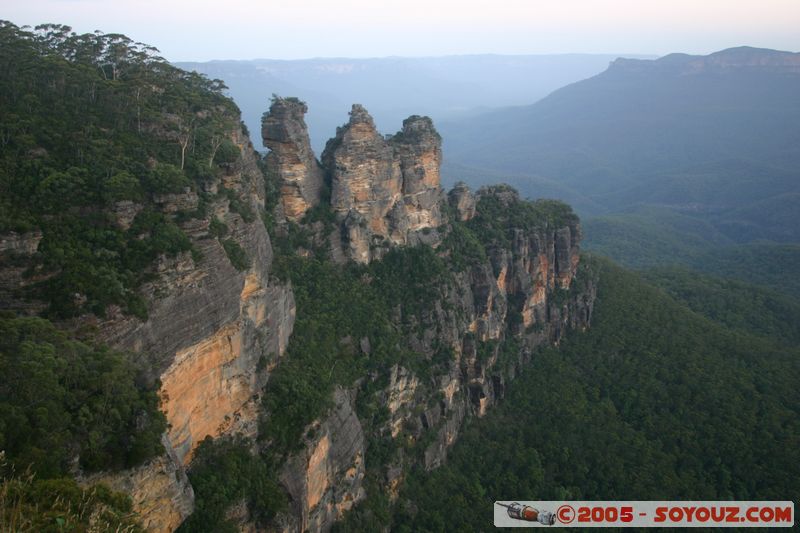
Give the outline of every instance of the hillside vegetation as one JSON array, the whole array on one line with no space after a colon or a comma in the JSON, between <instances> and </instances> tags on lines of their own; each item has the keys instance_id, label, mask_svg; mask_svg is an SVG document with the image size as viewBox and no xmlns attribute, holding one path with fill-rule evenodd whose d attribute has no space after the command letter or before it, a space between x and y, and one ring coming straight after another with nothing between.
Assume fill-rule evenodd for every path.
<instances>
[{"instance_id":1,"label":"hillside vegetation","mask_svg":"<svg viewBox=\"0 0 800 533\"><path fill-rule=\"evenodd\" d=\"M703 317L635 275L605 260L593 259L593 267L601 271L595 320L589 332L571 336L561 347L541 350L497 411L469 426L454 448L447 465L431 473L417 472L408 482L394 517L395 531L428 531L485 530L491 526L493 501L506 499L531 500L564 499L784 499L799 492L800 397L796 385L800 376L800 360L796 342L787 345L764 334L764 323L749 324L748 301L727 301L727 312L741 315L735 330ZM705 290L714 291L716 287L694 281ZM672 276L674 291L682 278Z\"/></svg>"},{"instance_id":2,"label":"hillside vegetation","mask_svg":"<svg viewBox=\"0 0 800 533\"><path fill-rule=\"evenodd\" d=\"M64 319L89 314L104 316L111 305L143 318L148 312L137 291L155 257L193 250L177 221L202 215L203 201L197 211L166 214L158 208L165 196L200 190L202 183L239 154L239 149L228 140L230 129L239 127L237 108L223 93L223 84L171 67L153 49L119 34L76 34L64 25L43 25L31 31L0 21L0 235L12 242L19 236L39 242L34 253L12 247L1 252L0 308L27 313L41 311L42 318L18 316L9 310L0 313L0 442L2 485L0 489L0 529L12 531L54 531L139 530L129 498L100 487L78 487L74 475L133 467L163 452L161 437L167 427L152 380L142 362L93 342L91 330L80 331L80 338L60 330ZM139 205L128 225L119 223L120 208ZM20 274L22 283L9 285L8 280Z\"/></svg>"},{"instance_id":3,"label":"hillside vegetation","mask_svg":"<svg viewBox=\"0 0 800 533\"><path fill-rule=\"evenodd\" d=\"M238 127L238 110L230 99L223 96L223 84L174 68L157 55L157 50L117 34L75 34L66 26L48 25L30 33L6 22L0 24L0 178L0 233L42 231L37 254L28 265L28 276L39 281L30 283L22 296L45 301L49 317L70 317L87 311L102 316L111 303L142 317L148 312L135 290L144 278L148 265L159 255L190 251L191 243L172 217L166 216L157 206L168 195L195 189L218 170L218 164L238 158L239 149L226 138L231 127ZM142 206L128 227L118 222L116 213L133 202ZM177 213L186 218L202 215L203 202L196 212Z\"/></svg>"}]
</instances>

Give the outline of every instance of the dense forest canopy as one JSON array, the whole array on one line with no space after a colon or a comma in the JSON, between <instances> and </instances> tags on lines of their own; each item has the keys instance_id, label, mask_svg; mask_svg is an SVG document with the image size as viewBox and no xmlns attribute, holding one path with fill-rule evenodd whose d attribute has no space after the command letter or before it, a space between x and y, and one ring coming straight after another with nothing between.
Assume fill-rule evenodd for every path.
<instances>
[{"instance_id":1,"label":"dense forest canopy","mask_svg":"<svg viewBox=\"0 0 800 533\"><path fill-rule=\"evenodd\" d=\"M731 300L719 323L702 317L637 276L604 260L592 259L593 267L601 270L595 322L587 333L573 335L560 347L541 350L498 410L468 427L455 446L447 464L434 472L416 472L408 481L392 519L396 531L477 531L491 527L493 500L598 499L744 499L787 500L799 493L800 395L796 386L800 378L800 353L795 342L753 335L748 331L723 327L736 312L748 320L747 302ZM371 510L363 510L340 529L356 532ZM720 285L701 278L685 286L720 291ZM665 276L674 293L683 277L676 274ZM764 323L753 322L754 331L764 333Z\"/></svg>"},{"instance_id":2,"label":"dense forest canopy","mask_svg":"<svg viewBox=\"0 0 800 533\"><path fill-rule=\"evenodd\" d=\"M117 34L77 34L65 25L41 25L31 32L4 21L0 29L0 233L41 231L41 241L27 275L37 281L29 284L23 296L45 301L48 316L65 317L88 311L102 316L111 303L142 317L147 313L144 303L135 291L148 265L160 254L188 251L193 247L174 219L156 208L165 196L190 190L203 193L202 184L219 172L219 166L238 158L239 148L229 140L231 129L239 127L238 108L223 93L223 83L172 67L152 48ZM120 224L116 212L134 204L136 216L129 224ZM179 217L202 216L203 201L195 212L178 213Z\"/></svg>"}]
</instances>

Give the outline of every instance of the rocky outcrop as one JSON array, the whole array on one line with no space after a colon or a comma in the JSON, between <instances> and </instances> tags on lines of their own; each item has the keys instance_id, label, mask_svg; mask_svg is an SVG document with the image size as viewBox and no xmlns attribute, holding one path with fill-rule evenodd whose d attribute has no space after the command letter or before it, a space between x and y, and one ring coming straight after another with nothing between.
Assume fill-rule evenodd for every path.
<instances>
[{"instance_id":1,"label":"rocky outcrop","mask_svg":"<svg viewBox=\"0 0 800 533\"><path fill-rule=\"evenodd\" d=\"M113 208L111 212L115 219L118 226L123 230L128 230L139 213L144 207L142 204L128 200L123 200L114 203Z\"/></svg>"},{"instance_id":2,"label":"rocky outcrop","mask_svg":"<svg viewBox=\"0 0 800 533\"><path fill-rule=\"evenodd\" d=\"M538 346L557 345L568 331L584 329L590 324L596 289L591 273L582 270L579 261L580 228L576 218L566 213L561 221L508 229L508 238L488 247L486 261L478 262L456 274L438 290L432 290L420 314L405 315L399 307L393 322L405 334L404 344L428 367L420 373L402 365L393 365L382 378L376 373L359 380L363 383L386 381L380 390L356 385L350 395L374 394L356 400L385 407L385 420L375 427L365 420L354 431L359 441L393 443L395 451L385 464L379 465L380 489L395 499L409 470L418 466L430 470L443 464L467 417L483 417L505 394L507 386L531 360ZM337 517L334 492L329 492L328 486L345 487L348 495L362 494L365 489L359 478L346 475L344 465L351 465L358 453L366 454L367 465L374 450L369 446L345 453L346 461L332 461L331 442L324 427L332 420L343 420L342 391L338 391L335 412L309 426L304 450L287 463L282 478L291 496L292 509L281 521L284 531L327 531ZM513 212L524 204L515 191L507 186L487 187L474 194L461 185L448 198L460 220L476 217L478 201L496 201L502 211ZM320 512L321 493L332 495ZM355 427L357 420L341 424ZM382 147L370 133L371 142Z\"/></svg>"},{"instance_id":3,"label":"rocky outcrop","mask_svg":"<svg viewBox=\"0 0 800 533\"><path fill-rule=\"evenodd\" d=\"M328 531L336 520L366 496L363 484L365 473L364 457L365 441L361 424L354 410L352 393L338 388L334 394L334 407L328 417L311 425L307 430L304 450L288 459L282 469L280 477L290 496L292 509L290 514L283 516L280 524L283 531Z\"/></svg>"},{"instance_id":4,"label":"rocky outcrop","mask_svg":"<svg viewBox=\"0 0 800 533\"><path fill-rule=\"evenodd\" d=\"M372 118L362 106L357 104L352 107L349 123L337 129L336 137L328 141L321 160L331 177L331 206L342 225L342 241L346 258L365 263L381 257L390 246L415 244L421 242L436 245L439 240L437 229L442 223L441 204L442 191L440 186L441 140L430 119L426 117L412 116L404 121L402 131L386 139L377 131Z\"/></svg>"},{"instance_id":5,"label":"rocky outcrop","mask_svg":"<svg viewBox=\"0 0 800 533\"><path fill-rule=\"evenodd\" d=\"M289 509L273 521L284 532L325 531L366 496L365 478L370 442L393 442L396 450L378 470L378 488L396 499L407 472L415 465L430 470L442 464L468 416L483 416L504 394L507 385L543 343L558 344L567 330L588 327L594 302L594 281L578 275L580 229L576 218L568 216L558 221L503 229L503 238L485 249L485 260L471 263L432 292L422 309L393 319L407 349L428 364L428 369L398 364L335 390L332 409L305 428L301 449L284 460L278 477L289 497ZM292 289L271 278L272 250L269 236L260 221L249 221L230 209L229 194L217 194L222 188L233 192L256 211L264 207L264 190L252 149L241 142L243 158L207 186L208 217L181 223L199 253L159 259L153 266L152 279L140 289L147 301L149 318L144 321L115 312L98 325L102 341L148 356L153 378L160 379L162 404L169 423L164 456L133 470L103 480L131 494L136 508L152 531L172 531L192 508L192 493L184 472L198 443L208 436L238 434L255 438L260 407L258 397L287 347L296 314ZM440 185L441 141L429 118L411 116L395 136L381 137L367 111L355 105L348 122L327 145L322 161L331 181L331 218L304 226L315 251L329 247L333 260L367 262L379 259L392 247L426 243L437 247L452 225L479 217L478 204L485 199L500 203L501 211L515 211L522 202L514 190L504 186L485 188L474 194L462 183L445 198ZM271 150L268 163L281 179L280 221L300 222L308 209L322 202L323 176L307 145L302 103L277 99L264 121L264 138ZM250 267L241 272L232 265L219 241L208 234L212 215L222 222L250 259ZM387 413L380 423L359 419L354 405L369 393ZM194 206L198 195L188 191L159 199L158 204L168 214ZM243 527L258 529L249 519L245 499L227 511ZM365 358L373 351L369 337L345 340Z\"/></svg>"},{"instance_id":6,"label":"rocky outcrop","mask_svg":"<svg viewBox=\"0 0 800 533\"><path fill-rule=\"evenodd\" d=\"M277 176L280 190L280 198L283 215L290 221L299 221L309 209L319 204L324 186L323 171L319 166L312 150L304 118L307 108L304 103L294 98L274 98L269 110L262 121L262 135L263 143L270 151L267 157L267 168Z\"/></svg>"},{"instance_id":7,"label":"rocky outcrop","mask_svg":"<svg viewBox=\"0 0 800 533\"><path fill-rule=\"evenodd\" d=\"M453 349L454 359L448 372L434 378L433 394L441 400L430 403L431 392L404 411L409 416L404 421L392 420L393 424L419 428L419 438L429 431L436 433L433 442L425 449L423 467L430 469L441 464L449 447L455 440L465 415L483 416L491 406L503 397L506 385L530 359L536 347L545 344L558 344L567 331L584 329L590 324L596 291L593 278L585 272L578 281L580 228L576 219L559 228L527 229L514 230L510 248L498 247L491 250L488 265L477 266L457 277L457 285L448 294L446 304L438 307L443 310L427 318L420 333L414 334L408 343L431 356L437 344L448 343ZM479 190L478 197L490 195L509 203L509 210L519 198L503 186ZM410 382L414 377L405 376L404 383ZM508 353L508 345L513 346L513 353Z\"/></svg>"},{"instance_id":8,"label":"rocky outcrop","mask_svg":"<svg viewBox=\"0 0 800 533\"><path fill-rule=\"evenodd\" d=\"M289 455L280 468L279 479L289 498L289 508L273 521L284 532L327 531L366 495L365 479L370 442L391 442L395 452L369 476L394 499L410 467L435 468L442 464L468 416L483 416L504 394L507 385L543 343L557 344L568 330L588 327L594 302L593 280L579 275L580 228L575 217L503 229L503 238L486 248L485 253L432 291L423 308L411 312L398 305L393 321L404 346L423 365L394 364L335 390L331 410L305 428L301 449ZM240 131L230 133L243 152L240 162L226 165L221 176L205 184L204 196L192 191L157 197L156 203L167 216L195 208L203 196L207 217L182 219L181 228L191 239L196 252L158 258L140 291L147 301L148 320L141 320L110 309L106 319L95 322L102 342L146 356L152 379L161 380L160 396L170 427L164 436L165 454L137 468L101 478L104 483L131 494L135 508L151 531L172 531L192 510L193 494L185 474L197 446L206 436L241 435L255 438L260 411L259 396L287 348L296 313L292 288L271 277L273 250L262 221L246 219L230 205L231 193L256 213L265 206L264 189L255 154ZM474 194L462 183L445 198L440 185L441 141L429 118L412 116L395 136L381 137L367 111L355 105L348 122L327 145L322 159L331 184L330 218L303 226L315 251L329 247L333 260L367 262L379 259L392 247L428 243L436 248L453 225L479 216L478 204L485 198L501 204L502 211L514 211L522 201L511 187L487 187ZM324 177L310 150L303 120L305 105L290 99L277 99L265 117L263 135L270 152L267 165L280 178L280 221L301 222L306 211L323 202ZM208 229L213 216L225 225L228 234L246 253L250 266L238 271ZM367 394L367 403L382 406L380 422L359 419L355 407ZM227 511L229 517L254 531L245 499ZM370 338L343 338L362 357L370 357L374 344ZM253 448L268 453L269 443L253 444ZM128 205L117 221L125 224ZM291 226L279 223L278 233Z\"/></svg>"},{"instance_id":9,"label":"rocky outcrop","mask_svg":"<svg viewBox=\"0 0 800 533\"><path fill-rule=\"evenodd\" d=\"M166 453L136 468L111 474L104 473L82 479L83 483L92 484L101 483L116 491L130 495L134 508L146 530L161 532L174 531L192 511L194 503L194 494L185 472L178 459L172 452L168 441L165 436L164 442Z\"/></svg>"},{"instance_id":10,"label":"rocky outcrop","mask_svg":"<svg viewBox=\"0 0 800 533\"><path fill-rule=\"evenodd\" d=\"M34 315L44 310L45 306L42 302L19 298L19 293L35 283L42 280L47 274L36 273L32 276L26 274L29 269L28 260L35 256L43 236L42 231L35 230L23 233L11 232L0 235L0 310L9 310L25 315Z\"/></svg>"},{"instance_id":11,"label":"rocky outcrop","mask_svg":"<svg viewBox=\"0 0 800 533\"><path fill-rule=\"evenodd\" d=\"M483 416L505 393L507 385L530 360L538 345L558 344L567 330L586 328L590 322L595 295L593 279L584 275L578 282L580 226L567 208L560 219L534 214L531 223L493 229L503 236L485 249L485 260L470 263L433 291L423 306L409 315L400 305L391 321L404 336L403 343L428 369L421 373L399 363L363 378L348 391L337 390L333 411L306 427L303 450L288 459L280 477L290 497L290 510L277 519L283 531L327 531L353 503L364 498L364 455L371 452L365 442L392 442L395 450L386 464L379 465L381 489L395 499L406 474L415 465L431 470L443 463L467 416ZM315 221L302 228L310 238L306 245L338 262L353 261L365 263L381 259L390 248L426 243L436 248L453 225L475 219L480 201L488 200L498 213L512 213L525 207L515 190L507 186L488 187L473 193L461 182L445 197L440 185L441 140L429 117L412 116L404 121L402 130L394 135L381 136L368 112L358 104L352 106L349 120L327 144L320 160L331 186L329 222ZM352 408L356 400L384 407L385 417L380 423L358 419ZM370 338L359 340L362 356L370 356ZM295 192L282 189L284 206L293 202ZM313 250L304 247L296 253L308 256ZM271 124L272 109L263 124Z\"/></svg>"},{"instance_id":12,"label":"rocky outcrop","mask_svg":"<svg viewBox=\"0 0 800 533\"><path fill-rule=\"evenodd\" d=\"M459 221L467 221L475 216L476 208L476 199L474 195L467 185L462 182L458 182L448 194L448 200L451 207L456 212Z\"/></svg>"},{"instance_id":13,"label":"rocky outcrop","mask_svg":"<svg viewBox=\"0 0 800 533\"><path fill-rule=\"evenodd\" d=\"M35 254L43 236L39 230L24 233L11 232L0 236L0 257L8 255L18 255L29 256Z\"/></svg>"}]
</instances>

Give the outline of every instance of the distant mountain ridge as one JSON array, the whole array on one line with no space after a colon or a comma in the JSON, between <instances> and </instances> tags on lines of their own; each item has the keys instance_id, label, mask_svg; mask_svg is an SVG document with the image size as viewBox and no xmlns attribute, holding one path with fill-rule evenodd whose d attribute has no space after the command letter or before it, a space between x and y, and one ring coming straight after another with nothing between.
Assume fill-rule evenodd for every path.
<instances>
[{"instance_id":1,"label":"distant mountain ridge","mask_svg":"<svg viewBox=\"0 0 800 533\"><path fill-rule=\"evenodd\" d=\"M262 113L272 93L285 96L296 96L309 104L307 121L313 149L320 154L332 130L346 121L351 102L360 102L370 110L380 131L387 133L410 114L428 115L436 121L458 118L501 107L533 103L560 87L594 75L604 70L619 56L607 54L505 55L485 54L418 58L400 57L370 58L319 58L299 60L258 59L246 61L221 60L201 63L176 63L179 67L224 80L230 88L230 94L241 108L244 120L252 132L258 131Z\"/></svg>"},{"instance_id":2,"label":"distant mountain ridge","mask_svg":"<svg viewBox=\"0 0 800 533\"><path fill-rule=\"evenodd\" d=\"M795 200L800 189L800 54L740 46L705 56L673 54L654 60L618 59L603 73L560 89L532 105L499 110L459 120L441 123L446 169L481 169L493 175L514 175L513 184L530 197L539 197L538 183L557 183L560 199L586 206L583 216L625 211L637 206L657 205L702 218L718 227L737 243L764 239L791 243L800 240L800 228ZM444 179L462 179L457 172ZM474 186L481 181L463 177Z\"/></svg>"},{"instance_id":3,"label":"distant mountain ridge","mask_svg":"<svg viewBox=\"0 0 800 533\"><path fill-rule=\"evenodd\" d=\"M704 56L679 53L673 53L655 60L647 60L627 58L619 58L612 62L608 70L612 72L622 70L628 72L647 72L660 71L684 75L711 72L727 72L744 69L758 69L785 72L800 73L800 53L789 52L745 46L726 49Z\"/></svg>"}]
</instances>

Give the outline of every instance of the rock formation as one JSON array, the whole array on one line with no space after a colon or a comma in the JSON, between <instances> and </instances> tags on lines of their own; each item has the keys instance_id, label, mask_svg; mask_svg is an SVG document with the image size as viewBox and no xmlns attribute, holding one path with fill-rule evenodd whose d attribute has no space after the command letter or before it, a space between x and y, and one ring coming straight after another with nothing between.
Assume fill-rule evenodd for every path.
<instances>
[{"instance_id":1,"label":"rock formation","mask_svg":"<svg viewBox=\"0 0 800 533\"><path fill-rule=\"evenodd\" d=\"M366 496L363 484L365 473L364 457L365 451L365 440L361 424L354 410L354 398L352 393L337 388L334 394L334 408L328 417L311 425L311 429L314 436L306 441L304 450L288 459L281 472L281 480L290 496L292 504L291 513L284 516L282 525L285 530L302 532L328 530L334 522Z\"/></svg>"},{"instance_id":2,"label":"rock formation","mask_svg":"<svg viewBox=\"0 0 800 533\"><path fill-rule=\"evenodd\" d=\"M440 207L441 193L439 167L441 163L441 140L430 119L426 117L413 116L405 120L401 131L387 139L377 132L372 118L362 106L357 104L352 107L349 123L337 129L335 137L328 142L322 156L323 164L331 176L331 207L342 222L343 245L348 258L364 263L381 256L390 246L414 244L423 242L434 245L438 242L437 227L443 222Z\"/></svg>"},{"instance_id":3,"label":"rock formation","mask_svg":"<svg viewBox=\"0 0 800 533\"><path fill-rule=\"evenodd\" d=\"M407 332L404 344L421 358L430 360L445 347L453 359L426 378L401 365L392 366L385 385L372 400L385 407L389 418L380 428L368 428L357 418L352 405L364 391L358 385L335 392L334 409L307 427L302 450L289 457L281 470L281 480L290 497L290 510L276 520L283 531L328 531L344 512L366 496L363 480L367 438L429 442L418 459L401 454L383 466L382 488L394 499L407 471L416 463L429 470L442 464L466 416L481 416L504 395L506 385L529 360L538 345L559 342L567 330L586 328L590 322L595 294L593 279L585 273L578 282L580 227L571 213L556 223L504 228L508 241L498 242L486 249L486 259L454 274L451 283L431 296L420 316L397 316L396 327ZM413 116L405 120L401 131L392 136L381 136L368 112L358 104L352 106L349 120L327 144L320 161L330 187L330 223L313 222L304 227L317 253L327 247L331 260L367 263L381 258L392 247L425 243L437 248L453 224L469 221L479 215L478 204L484 200L497 203L501 212L515 212L525 204L510 186L487 187L474 194L461 182L445 197L440 186L441 140L429 118ZM288 220L297 221L312 203L302 187L322 182L307 144L302 105L278 99L264 118L264 140L281 181L281 203ZM205 341L224 348L190 347L191 352L214 351L224 360L238 341L236 336L226 335ZM359 340L362 353L369 356L370 339ZM513 354L503 347L513 342Z\"/></svg>"},{"instance_id":4,"label":"rock formation","mask_svg":"<svg viewBox=\"0 0 800 533\"><path fill-rule=\"evenodd\" d=\"M281 205L284 217L291 221L299 221L309 209L319 204L324 186L323 172L317 162L311 147L304 116L307 111L306 104L294 98L274 98L268 113L262 119L262 133L263 145L271 150L267 159L267 170L275 173L279 182Z\"/></svg>"},{"instance_id":5,"label":"rock formation","mask_svg":"<svg viewBox=\"0 0 800 533\"><path fill-rule=\"evenodd\" d=\"M455 275L455 284L433 294L421 316L414 316L404 343L422 358L431 359L444 345L454 354L449 364L424 377L398 364L390 368L386 385L373 398L387 410L388 418L376 436L404 442L428 441L420 458L402 454L393 456L383 467L382 490L395 499L406 473L417 464L430 471L443 463L467 416L483 416L505 393L505 387L533 357L536 346L559 343L568 330L587 328L590 322L595 298L594 278L587 272L580 272L579 253L580 228L574 215L555 226L511 228L510 244L491 247L486 260ZM350 413L353 395L370 394L358 388L346 394L337 391L334 411L308 426L315 437L306 441L304 449L285 464L282 477L291 496L292 510L280 520L284 531L329 531L341 510L366 496L360 461L369 459L366 431ZM460 219L476 217L476 204L484 199L496 201L509 212L519 209L523 202L512 188L505 186L483 188L474 195L463 183L448 196ZM382 161L371 169L392 169L385 144L373 135L371 123L359 112L354 127L374 148L372 161ZM347 435L330 435L333 426L348 427ZM356 143L340 132L340 137L352 145Z\"/></svg>"},{"instance_id":6,"label":"rock formation","mask_svg":"<svg viewBox=\"0 0 800 533\"><path fill-rule=\"evenodd\" d=\"M560 218L537 217L530 225L509 217L504 226L492 227L480 210L491 204L499 213L515 213L527 205L507 186L486 187L474 194L461 183L446 198L440 186L441 140L429 117L411 116L394 136L381 136L365 108L354 104L348 121L327 144L320 168L310 148L304 120L305 105L294 99L275 99L264 118L263 139L268 148L267 165L279 182L280 198L275 234L285 238L293 228L310 236L312 250L291 250L300 255L329 252L329 259L364 263L379 260L393 247L429 244L452 270L416 310L405 309L400 301L392 310L391 327L400 334L398 346L424 367L395 362L335 388L330 409L306 427L299 447L286 452L279 470L280 483L289 497L289 507L272 522L283 532L326 531L366 497L370 442L391 442L397 451L369 474L392 499L396 497L407 472L416 466L431 470L443 463L467 416L482 416L505 394L505 387L541 344L558 343L567 330L589 326L595 294L592 276L580 272L579 253L580 227L567 207ZM271 443L255 441L263 407L259 399L288 345L296 314L292 285L272 277L273 248L261 218L242 214L265 209L265 185L254 150L241 130L229 131L229 140L239 146L242 156L196 190L154 197L154 208L178 222L196 251L160 257L151 265L147 281L137 290L147 303L147 319L139 319L111 305L103 319L88 315L74 320L97 331L97 340L146 360L151 380L159 380L162 403L169 425L163 437L165 453L134 469L84 478L87 483L101 482L131 495L134 507L150 532L174 531L193 509L193 493L186 472L202 439L234 434L250 438L254 450L268 453ZM476 221L502 237L481 239L481 253L459 268L447 262L452 251L444 237L458 229L465 233ZM42 234L9 234L0 239L0 258L35 254ZM248 265L236 267L210 229L213 219L247 256ZM117 224L126 228L142 206L132 203L111 207ZM228 510L244 530L260 530L249 516L246 499ZM9 262L0 294L8 294L22 283L22 271ZM360 420L356 407L363 403L381 406L381 421ZM364 357L369 357L378 339L346 339ZM305 214L318 205L325 221L304 219ZM202 214L192 217L177 216L187 210ZM330 205L324 190L330 179Z\"/></svg>"},{"instance_id":7,"label":"rock formation","mask_svg":"<svg viewBox=\"0 0 800 533\"><path fill-rule=\"evenodd\" d=\"M457 182L448 194L448 200L450 205L455 211L460 221L467 221L474 217L476 210L476 198L467 186L462 182Z\"/></svg>"}]
</instances>

